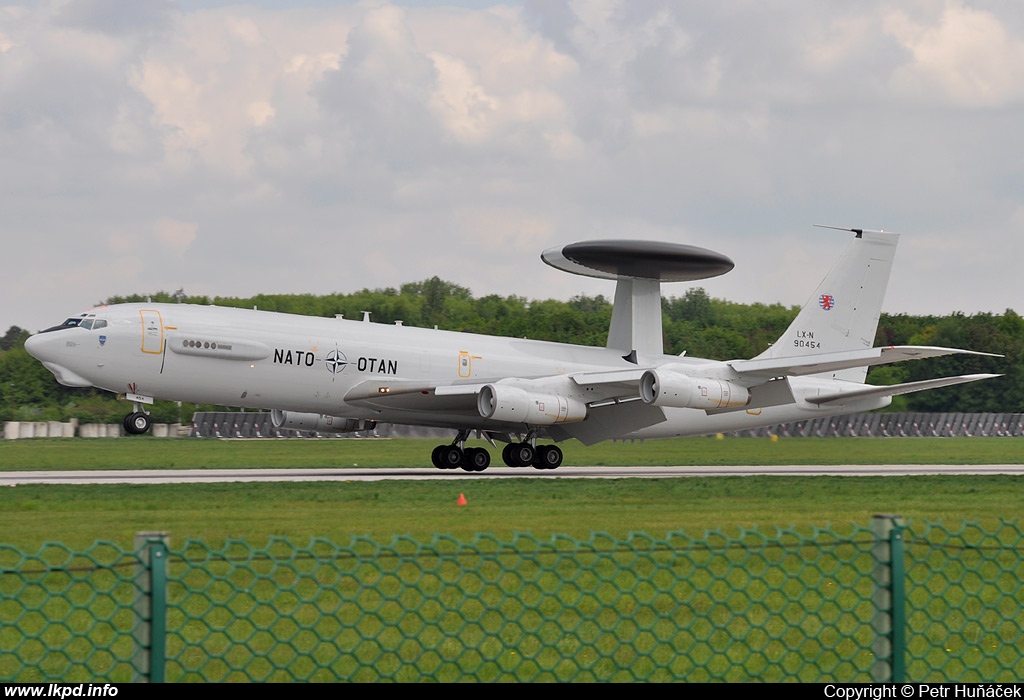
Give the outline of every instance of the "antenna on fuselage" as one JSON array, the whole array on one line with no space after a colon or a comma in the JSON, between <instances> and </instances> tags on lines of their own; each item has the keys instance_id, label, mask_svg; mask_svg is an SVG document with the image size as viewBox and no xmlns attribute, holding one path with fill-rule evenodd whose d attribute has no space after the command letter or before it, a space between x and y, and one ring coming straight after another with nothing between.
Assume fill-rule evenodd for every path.
<instances>
[{"instance_id":1,"label":"antenna on fuselage","mask_svg":"<svg viewBox=\"0 0 1024 700\"><path fill-rule=\"evenodd\" d=\"M623 360L637 364L637 354L663 354L661 295L660 286L662 282L692 281L721 275L733 269L734 262L724 255L699 247L651 241L611 240L585 241L547 249L540 255L543 261L555 268L578 275L617 280L607 347L624 351Z\"/></svg>"}]
</instances>

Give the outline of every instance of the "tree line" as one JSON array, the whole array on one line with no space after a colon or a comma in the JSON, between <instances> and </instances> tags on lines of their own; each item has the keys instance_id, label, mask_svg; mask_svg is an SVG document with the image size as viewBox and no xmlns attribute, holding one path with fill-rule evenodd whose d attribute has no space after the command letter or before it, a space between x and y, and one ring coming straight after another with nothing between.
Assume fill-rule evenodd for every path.
<instances>
[{"instance_id":1,"label":"tree line","mask_svg":"<svg viewBox=\"0 0 1024 700\"><path fill-rule=\"evenodd\" d=\"M565 301L493 295L476 298L467 288L434 277L395 288L365 289L349 294L311 295L259 295L247 298L173 295L165 292L109 298L104 304L145 301L230 306L315 316L359 319L368 311L373 321L383 323L402 321L405 325L596 346L605 345L613 307L605 296L577 296ZM993 380L896 397L889 410L932 412L1024 412L1024 319L1009 308L1002 314L923 316L882 314L874 345L926 345L962 348L1002 354L1003 358L952 356L871 368L868 383L891 384L949 375L988 372L1006 375ZM800 307L777 304L741 304L709 297L703 288L695 287L680 297L665 297L662 302L665 352L723 360L752 357L765 349L790 325ZM22 348L29 332L14 326L0 340L0 420L67 420L75 417L82 422L119 422L129 408L106 391L64 388ZM212 410L223 407L185 405L157 401L152 411L155 422L190 421L195 409Z\"/></svg>"}]
</instances>

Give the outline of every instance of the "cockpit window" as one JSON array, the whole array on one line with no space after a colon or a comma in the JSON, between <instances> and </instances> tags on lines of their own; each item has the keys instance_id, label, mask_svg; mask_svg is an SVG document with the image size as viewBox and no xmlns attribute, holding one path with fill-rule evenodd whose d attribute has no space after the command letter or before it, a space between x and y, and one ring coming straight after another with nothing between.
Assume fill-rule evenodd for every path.
<instances>
[{"instance_id":1,"label":"cockpit window","mask_svg":"<svg viewBox=\"0 0 1024 700\"><path fill-rule=\"evenodd\" d=\"M83 313L82 317L77 317L69 318L61 324L46 329L40 332L43 333L78 327L82 324L85 315Z\"/></svg>"},{"instance_id":2,"label":"cockpit window","mask_svg":"<svg viewBox=\"0 0 1024 700\"><path fill-rule=\"evenodd\" d=\"M94 314L89 315L83 314L79 317L75 317L69 318L59 325L40 331L43 333L78 327L94 330L107 327L107 321L103 319L96 319Z\"/></svg>"}]
</instances>

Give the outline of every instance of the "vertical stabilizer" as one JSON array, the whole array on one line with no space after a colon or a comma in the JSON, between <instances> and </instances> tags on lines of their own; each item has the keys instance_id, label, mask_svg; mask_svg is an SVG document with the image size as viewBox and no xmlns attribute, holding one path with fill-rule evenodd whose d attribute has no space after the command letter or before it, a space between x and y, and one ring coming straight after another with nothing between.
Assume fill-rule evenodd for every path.
<instances>
[{"instance_id":1,"label":"vertical stabilizer","mask_svg":"<svg viewBox=\"0 0 1024 700\"><path fill-rule=\"evenodd\" d=\"M855 230L857 235L803 307L794 321L777 341L756 359L811 355L872 347L898 240L898 234ZM867 367L831 372L828 376L848 381L865 382Z\"/></svg>"}]
</instances>

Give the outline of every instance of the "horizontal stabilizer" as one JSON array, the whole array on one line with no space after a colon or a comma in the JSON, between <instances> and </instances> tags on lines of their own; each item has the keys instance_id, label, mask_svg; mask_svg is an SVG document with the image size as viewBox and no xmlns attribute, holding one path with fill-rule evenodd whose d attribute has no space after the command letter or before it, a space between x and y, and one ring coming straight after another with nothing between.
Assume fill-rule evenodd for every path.
<instances>
[{"instance_id":1,"label":"horizontal stabilizer","mask_svg":"<svg viewBox=\"0 0 1024 700\"><path fill-rule=\"evenodd\" d=\"M1002 376L998 374L973 374L912 382L887 386L872 386L862 385L863 388L847 391L821 395L807 398L807 402L817 405L832 405L843 404L864 399L900 395L919 391L960 384Z\"/></svg>"},{"instance_id":2,"label":"horizontal stabilizer","mask_svg":"<svg viewBox=\"0 0 1024 700\"><path fill-rule=\"evenodd\" d=\"M1001 357L1001 355L952 348L925 346L891 346L818 354L733 361L728 364L740 374L769 378L783 376L801 376L833 372L858 367L867 367L914 359L921 359L956 354L963 354L992 357Z\"/></svg>"}]
</instances>

